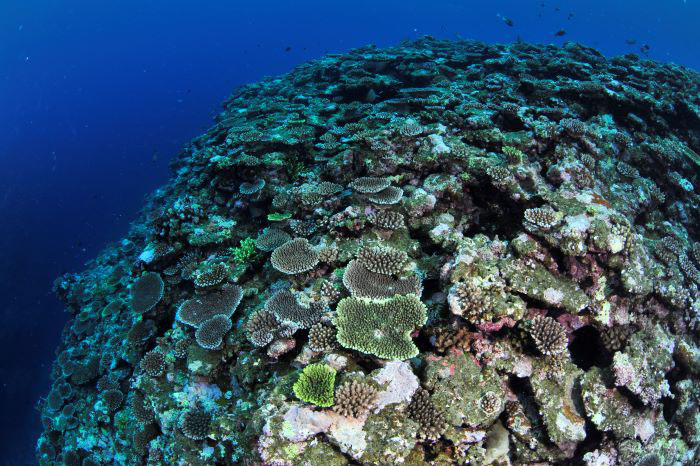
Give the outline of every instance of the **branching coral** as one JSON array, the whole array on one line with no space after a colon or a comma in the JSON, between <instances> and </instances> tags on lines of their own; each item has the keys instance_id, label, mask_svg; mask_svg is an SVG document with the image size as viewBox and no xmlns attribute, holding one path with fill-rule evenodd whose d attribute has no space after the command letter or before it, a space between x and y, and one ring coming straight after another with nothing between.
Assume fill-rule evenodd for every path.
<instances>
[{"instance_id":1,"label":"branching coral","mask_svg":"<svg viewBox=\"0 0 700 466\"><path fill-rule=\"evenodd\" d=\"M418 350L411 338L411 333L425 324L427 320L427 308L415 295L406 295L380 301L370 301L352 297L341 300L338 305L334 322L338 330L337 340L343 347L374 355L386 359L407 359L418 355Z\"/></svg>"},{"instance_id":2,"label":"branching coral","mask_svg":"<svg viewBox=\"0 0 700 466\"><path fill-rule=\"evenodd\" d=\"M443 434L447 426L444 414L437 410L430 397L430 393L426 390L421 388L415 392L407 408L407 413L409 417L419 423L418 436L423 439L435 441Z\"/></svg>"},{"instance_id":3,"label":"branching coral","mask_svg":"<svg viewBox=\"0 0 700 466\"><path fill-rule=\"evenodd\" d=\"M334 390L336 370L325 364L308 364L303 370L298 379L293 386L293 390L298 399L322 407L329 407L333 405L334 401Z\"/></svg>"},{"instance_id":4,"label":"branching coral","mask_svg":"<svg viewBox=\"0 0 700 466\"><path fill-rule=\"evenodd\" d=\"M538 208L527 209L524 214L525 220L530 224L537 228L544 230L549 230L558 224L561 220L560 216L554 210L549 207L544 207Z\"/></svg>"},{"instance_id":5,"label":"branching coral","mask_svg":"<svg viewBox=\"0 0 700 466\"><path fill-rule=\"evenodd\" d=\"M256 241L251 238L246 238L241 240L238 247L232 249L232 255L236 263L241 264L246 264L250 262L254 257L256 253L255 249L256 245Z\"/></svg>"},{"instance_id":6,"label":"branching coral","mask_svg":"<svg viewBox=\"0 0 700 466\"><path fill-rule=\"evenodd\" d=\"M122 392L117 389L110 389L102 392L100 395L106 407L109 412L113 412L117 410L121 405L124 397Z\"/></svg>"},{"instance_id":7,"label":"branching coral","mask_svg":"<svg viewBox=\"0 0 700 466\"><path fill-rule=\"evenodd\" d=\"M379 211L368 216L368 220L377 227L389 230L398 230L406 227L404 217L400 212L384 211Z\"/></svg>"},{"instance_id":8,"label":"branching coral","mask_svg":"<svg viewBox=\"0 0 700 466\"><path fill-rule=\"evenodd\" d=\"M377 389L369 383L354 380L343 383L336 389L335 396L335 404L332 409L340 415L357 418L366 414L376 403L378 396Z\"/></svg>"},{"instance_id":9,"label":"branching coral","mask_svg":"<svg viewBox=\"0 0 700 466\"><path fill-rule=\"evenodd\" d=\"M324 325L320 323L316 323L309 329L309 346L311 350L319 352L330 351L337 347L336 330L334 327Z\"/></svg>"},{"instance_id":10,"label":"branching coral","mask_svg":"<svg viewBox=\"0 0 700 466\"><path fill-rule=\"evenodd\" d=\"M275 337L280 328L281 324L277 318L273 313L266 310L259 310L251 315L246 324L246 334L249 341L254 345L259 347L263 347L270 343Z\"/></svg>"},{"instance_id":11,"label":"branching coral","mask_svg":"<svg viewBox=\"0 0 700 466\"><path fill-rule=\"evenodd\" d=\"M566 351L568 343L567 335L564 327L552 318L541 316L537 316L531 321L530 334L537 348L542 354L550 356L556 356Z\"/></svg>"}]
</instances>

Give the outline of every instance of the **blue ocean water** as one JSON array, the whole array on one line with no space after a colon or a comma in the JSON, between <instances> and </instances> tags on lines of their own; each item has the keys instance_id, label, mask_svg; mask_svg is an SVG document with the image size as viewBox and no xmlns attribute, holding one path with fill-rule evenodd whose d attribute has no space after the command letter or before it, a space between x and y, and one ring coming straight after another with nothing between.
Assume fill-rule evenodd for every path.
<instances>
[{"instance_id":1,"label":"blue ocean water","mask_svg":"<svg viewBox=\"0 0 700 466\"><path fill-rule=\"evenodd\" d=\"M697 0L645 1L494 1L490 2L393 0L341 2L223 1L198 2L151 0L110 2L41 0L4 0L0 5L0 313L0 395L3 407L0 440L0 464L34 464L33 446L41 428L33 405L48 390L50 365L67 315L51 292L52 279L66 271L77 271L106 244L123 236L148 193L168 179L168 160L190 139L203 131L218 111L218 105L236 86L287 71L302 62L370 43L382 46L428 34L442 38L471 38L491 42L528 41L561 44L570 39L596 48L609 55L631 52L700 69L699 31L700 4Z\"/></svg>"}]
</instances>

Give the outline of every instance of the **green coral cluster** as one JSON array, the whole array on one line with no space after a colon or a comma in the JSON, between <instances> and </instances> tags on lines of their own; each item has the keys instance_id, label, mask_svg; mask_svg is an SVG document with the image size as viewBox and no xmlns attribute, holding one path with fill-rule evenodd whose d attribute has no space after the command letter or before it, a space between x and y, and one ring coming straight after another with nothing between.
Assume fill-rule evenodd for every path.
<instances>
[{"instance_id":1,"label":"green coral cluster","mask_svg":"<svg viewBox=\"0 0 700 466\"><path fill-rule=\"evenodd\" d=\"M334 397L336 370L325 364L308 364L303 370L299 376L298 380L293 384L293 390L298 399L315 405L321 407L331 407L334 403Z\"/></svg>"},{"instance_id":2,"label":"green coral cluster","mask_svg":"<svg viewBox=\"0 0 700 466\"><path fill-rule=\"evenodd\" d=\"M256 244L255 239L249 237L244 239L240 241L240 245L236 248L232 248L231 254L236 263L241 264L246 264L250 262L254 257L256 253L255 243Z\"/></svg>"}]
</instances>

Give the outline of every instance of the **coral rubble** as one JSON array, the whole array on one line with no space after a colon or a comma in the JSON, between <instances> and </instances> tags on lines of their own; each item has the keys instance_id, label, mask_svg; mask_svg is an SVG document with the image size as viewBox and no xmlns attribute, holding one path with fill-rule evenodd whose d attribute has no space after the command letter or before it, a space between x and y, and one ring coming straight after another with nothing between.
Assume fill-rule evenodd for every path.
<instances>
[{"instance_id":1,"label":"coral rubble","mask_svg":"<svg viewBox=\"0 0 700 466\"><path fill-rule=\"evenodd\" d=\"M126 239L105 249L83 272L60 276L54 287L71 315L51 371L54 386L38 404L44 428L35 450L39 464L146 464L387 465L586 464L590 465L699 464L700 458L700 192L700 75L677 65L655 63L632 55L608 58L584 46L496 45L423 39L384 49L366 47L301 65L286 75L245 86L230 96L214 125L172 160L173 180L154 193Z\"/></svg>"}]
</instances>

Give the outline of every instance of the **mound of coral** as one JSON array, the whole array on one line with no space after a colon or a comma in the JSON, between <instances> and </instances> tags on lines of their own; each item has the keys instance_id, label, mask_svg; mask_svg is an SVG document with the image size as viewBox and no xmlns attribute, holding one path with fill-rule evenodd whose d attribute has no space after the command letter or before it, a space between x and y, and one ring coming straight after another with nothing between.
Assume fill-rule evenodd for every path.
<instances>
[{"instance_id":1,"label":"mound of coral","mask_svg":"<svg viewBox=\"0 0 700 466\"><path fill-rule=\"evenodd\" d=\"M493 45L423 39L387 49L368 47L301 65L287 75L244 86L228 99L215 125L185 148L173 162L173 181L154 193L126 239L109 247L83 271L58 278L55 289L72 315L52 368L53 388L39 404L45 430L36 444L41 465L146 464L387 465L586 464L591 465L698 464L700 433L700 75L679 66L652 62L633 55L608 58L584 46Z\"/></svg>"}]
</instances>

